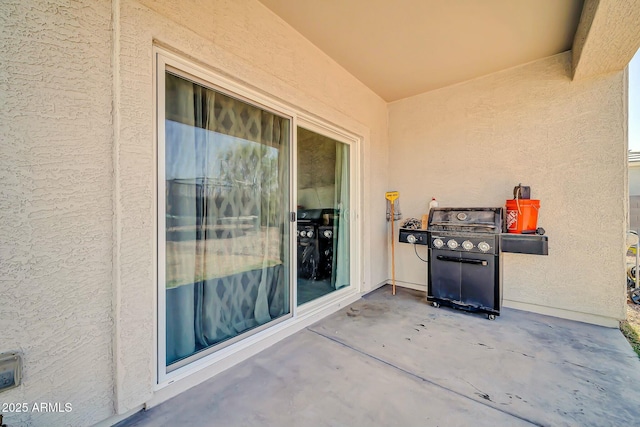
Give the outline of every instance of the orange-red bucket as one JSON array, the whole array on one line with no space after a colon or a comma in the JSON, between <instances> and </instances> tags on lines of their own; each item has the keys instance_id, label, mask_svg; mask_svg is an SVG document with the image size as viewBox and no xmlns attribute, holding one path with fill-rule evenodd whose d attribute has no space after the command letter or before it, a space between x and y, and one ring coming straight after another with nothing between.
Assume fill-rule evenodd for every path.
<instances>
[{"instance_id":1,"label":"orange-red bucket","mask_svg":"<svg viewBox=\"0 0 640 427\"><path fill-rule=\"evenodd\" d=\"M524 232L534 232L537 228L538 211L540 207L540 200L528 199L514 199L506 201L506 218L507 232L510 233L520 234Z\"/></svg>"}]
</instances>

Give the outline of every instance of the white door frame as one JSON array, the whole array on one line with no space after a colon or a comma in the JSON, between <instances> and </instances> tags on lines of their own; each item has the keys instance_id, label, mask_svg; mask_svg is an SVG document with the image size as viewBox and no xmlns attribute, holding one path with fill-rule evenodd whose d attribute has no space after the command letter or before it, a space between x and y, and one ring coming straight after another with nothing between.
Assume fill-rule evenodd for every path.
<instances>
[{"instance_id":1,"label":"white door frame","mask_svg":"<svg viewBox=\"0 0 640 427\"><path fill-rule=\"evenodd\" d=\"M297 312L303 313L315 310L334 300L338 300L344 296L354 292L360 293L360 266L361 262L360 253L360 222L358 212L360 197L360 189L356 177L360 176L359 165L359 154L360 138L353 134L318 118L303 114L297 114L295 134L297 138L297 126L330 138L349 146L349 211L348 215L350 226L349 242L350 256L350 285L297 307ZM294 165L297 165L297 140L294 149ZM297 179L294 187L297 191Z\"/></svg>"},{"instance_id":2,"label":"white door frame","mask_svg":"<svg viewBox=\"0 0 640 427\"><path fill-rule=\"evenodd\" d=\"M155 269L156 275L155 310L155 366L156 380L155 395L145 406L151 407L201 382L260 351L359 298L361 290L363 261L361 257L362 249L362 216L358 210L362 205L361 170L360 160L363 138L340 127L279 101L270 96L210 70L171 52L155 46L154 51L154 130L156 145L155 157L157 169L157 178L155 191L156 215L155 221L157 229L156 242L157 253ZM290 119L290 208L294 213L297 199L297 126L305 128L349 145L351 226L350 235L351 262L350 267L350 285L306 304L301 308L297 307L297 251L295 235L296 222L289 222L289 249L290 253L289 276L291 317L278 322L235 343L206 355L180 368L167 372L166 365L166 325L165 252L164 235L166 226L164 209L166 201L164 191L158 191L165 175L164 140L164 108L159 108L159 101L165 99L164 74L167 68L214 89Z\"/></svg>"}]
</instances>

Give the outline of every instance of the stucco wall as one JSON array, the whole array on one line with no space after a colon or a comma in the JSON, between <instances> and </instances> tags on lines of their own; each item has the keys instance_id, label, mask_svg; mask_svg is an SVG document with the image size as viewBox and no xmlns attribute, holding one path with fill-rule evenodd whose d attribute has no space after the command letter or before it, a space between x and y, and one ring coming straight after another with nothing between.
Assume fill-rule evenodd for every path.
<instances>
[{"instance_id":1,"label":"stucco wall","mask_svg":"<svg viewBox=\"0 0 640 427\"><path fill-rule=\"evenodd\" d=\"M153 333L154 318L155 204L155 170L153 128L153 77L152 48L154 43L197 61L201 65L277 98L284 103L296 107L364 137L361 176L355 177L364 185L364 203L359 212L364 218L364 291L387 279L383 191L387 182L387 111L385 102L363 85L257 1L253 0L175 2L170 0L152 1L121 0L115 27L117 50L116 77L118 90L116 94L116 215L117 219L116 302L117 337L116 341L117 411L122 413L148 400L152 395L155 367Z\"/></svg>"},{"instance_id":2,"label":"stucco wall","mask_svg":"<svg viewBox=\"0 0 640 427\"><path fill-rule=\"evenodd\" d=\"M518 183L532 186L532 197L542 200L538 224L546 229L549 240L549 256L504 254L504 304L570 318L611 325L624 316L624 239L626 224L626 86L624 73L620 72L582 81L570 81L570 52L461 84L392 103L389 114L391 187L399 191L404 215L418 217L425 212L430 196L438 197L441 206L503 206ZM396 256L397 280L424 285L426 281L425 264L416 258L410 245L400 244Z\"/></svg>"},{"instance_id":3,"label":"stucco wall","mask_svg":"<svg viewBox=\"0 0 640 427\"><path fill-rule=\"evenodd\" d=\"M110 1L61 2L16 0L2 2L0 9L0 247L0 352L18 350L24 353L23 386L0 394L0 403L28 403L28 413L5 413L4 422L10 426L77 426L93 424L113 413L111 286L112 230L112 103ZM34 413L32 405L42 403L71 403L72 412Z\"/></svg>"}]
</instances>

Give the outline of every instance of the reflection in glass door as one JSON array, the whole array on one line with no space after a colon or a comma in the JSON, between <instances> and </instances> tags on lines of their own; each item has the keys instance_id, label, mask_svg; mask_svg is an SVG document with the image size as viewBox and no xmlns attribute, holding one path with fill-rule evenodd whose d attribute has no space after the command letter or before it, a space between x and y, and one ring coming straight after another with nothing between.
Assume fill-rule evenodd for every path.
<instances>
[{"instance_id":1,"label":"reflection in glass door","mask_svg":"<svg viewBox=\"0 0 640 427\"><path fill-rule=\"evenodd\" d=\"M272 324L278 319L290 317L291 309L289 270L289 163L290 119L244 102L170 72L164 73L164 160L160 175L160 200L164 200L164 218L160 222L160 250L164 255L164 298L166 310L166 371L178 368L201 356Z\"/></svg>"},{"instance_id":2,"label":"reflection in glass door","mask_svg":"<svg viewBox=\"0 0 640 427\"><path fill-rule=\"evenodd\" d=\"M349 201L350 197L349 145L309 130L297 127L297 297L298 306L350 285Z\"/></svg>"}]
</instances>

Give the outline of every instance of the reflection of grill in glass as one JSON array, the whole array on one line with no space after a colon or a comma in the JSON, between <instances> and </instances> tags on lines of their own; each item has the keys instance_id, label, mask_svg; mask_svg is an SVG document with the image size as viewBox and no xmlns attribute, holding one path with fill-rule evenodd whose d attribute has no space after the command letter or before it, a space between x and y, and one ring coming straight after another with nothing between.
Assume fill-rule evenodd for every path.
<instances>
[{"instance_id":1,"label":"reflection of grill in glass","mask_svg":"<svg viewBox=\"0 0 640 427\"><path fill-rule=\"evenodd\" d=\"M318 277L319 254L317 234L317 226L313 224L298 224L297 230L298 272L298 278L316 280Z\"/></svg>"},{"instance_id":2,"label":"reflection of grill in glass","mask_svg":"<svg viewBox=\"0 0 640 427\"><path fill-rule=\"evenodd\" d=\"M318 229L319 235L318 239L319 251L319 276L323 278L329 278L332 276L333 266L335 235L334 225L328 225L326 226L320 226Z\"/></svg>"},{"instance_id":3,"label":"reflection of grill in glass","mask_svg":"<svg viewBox=\"0 0 640 427\"><path fill-rule=\"evenodd\" d=\"M298 210L297 239L298 265L298 277L303 279L320 280L331 277L332 273L334 246L336 234L334 220L335 210L331 209L309 209L309 210Z\"/></svg>"},{"instance_id":4,"label":"reflection of grill in glass","mask_svg":"<svg viewBox=\"0 0 640 427\"><path fill-rule=\"evenodd\" d=\"M500 313L501 299L502 265L499 245L502 228L502 208L435 208L430 211L427 236L429 248L428 259L428 299L436 306L442 304L469 311L486 312L491 320Z\"/></svg>"}]
</instances>

